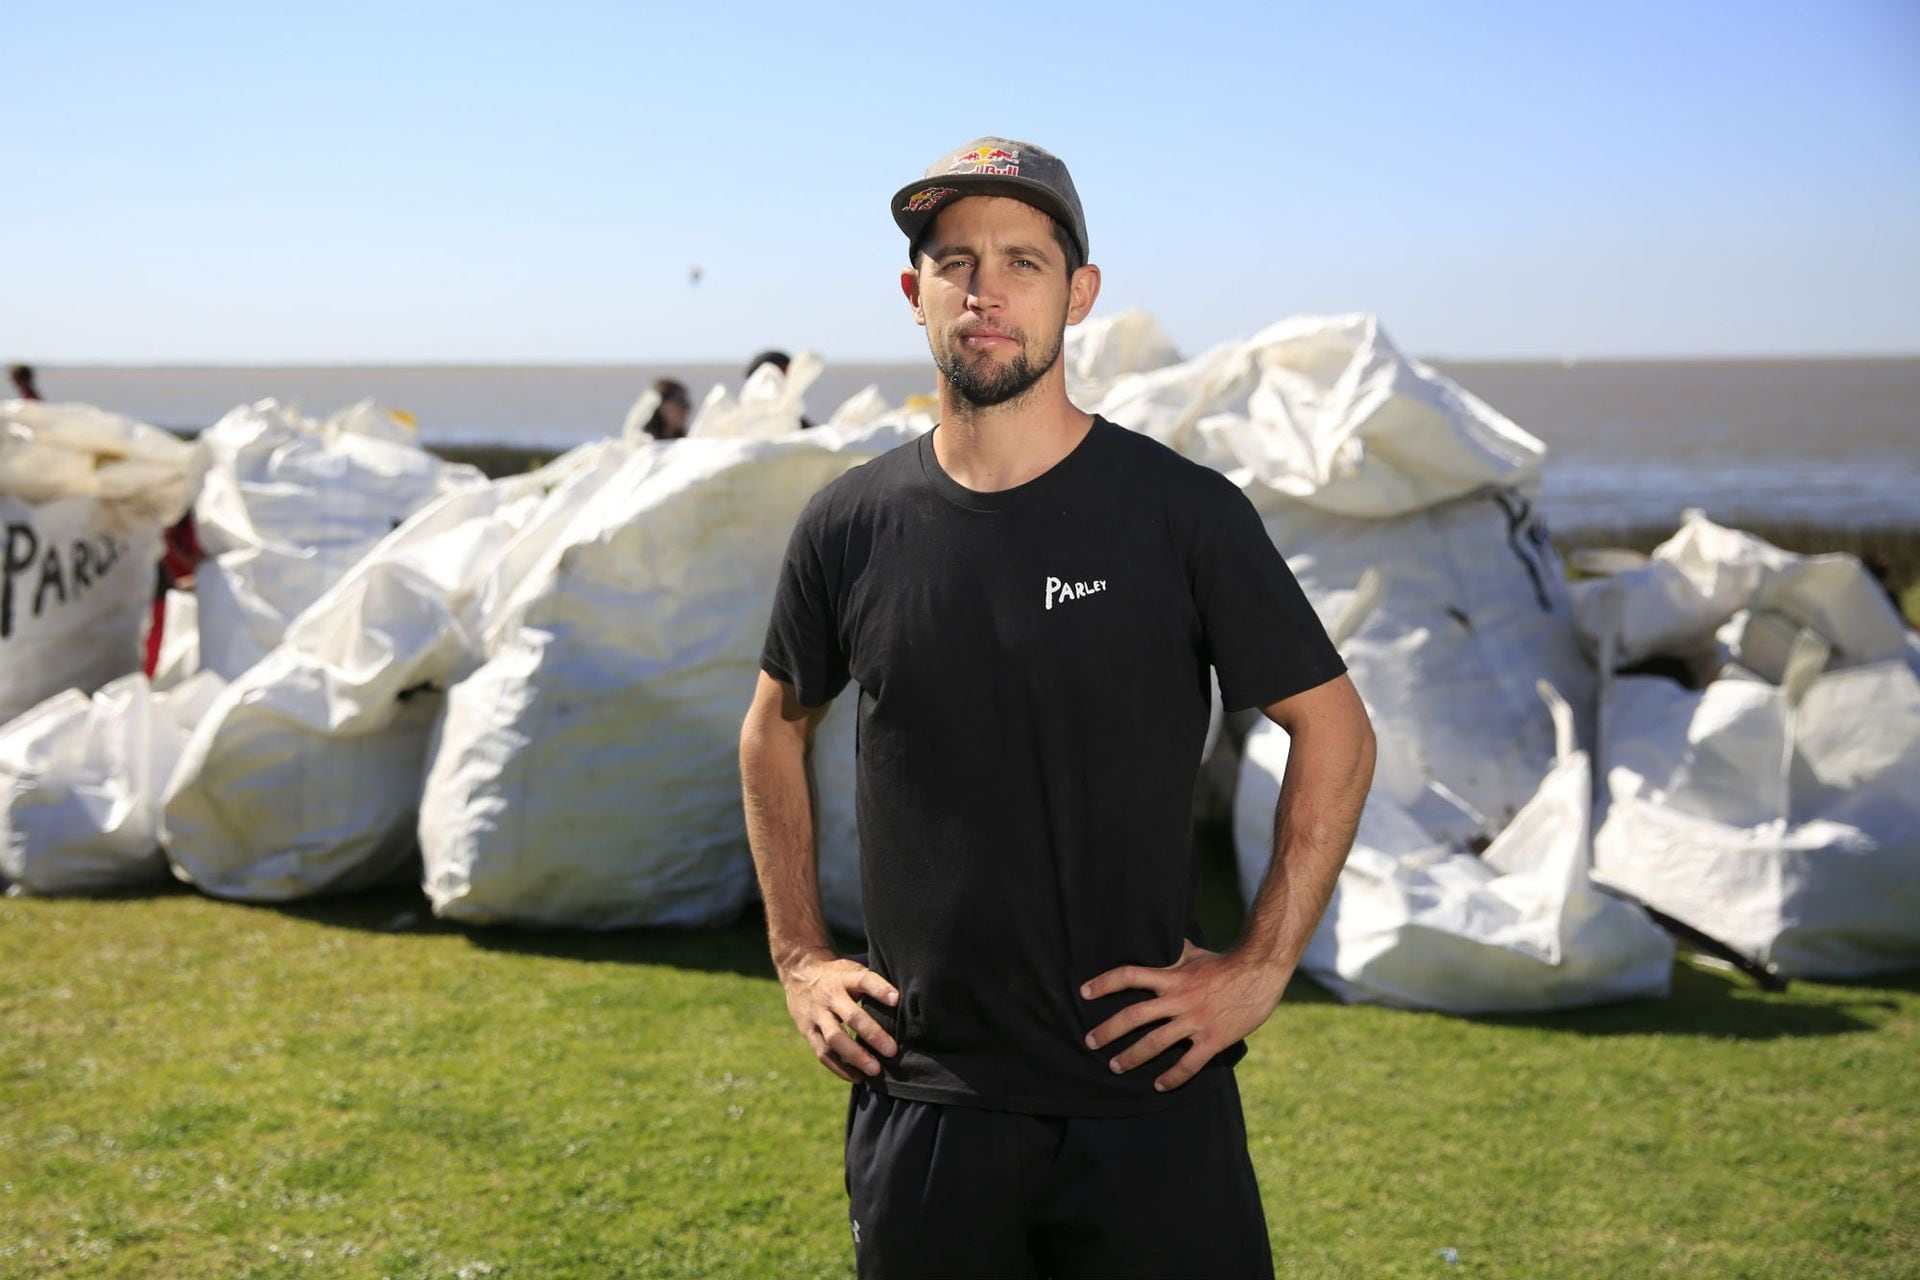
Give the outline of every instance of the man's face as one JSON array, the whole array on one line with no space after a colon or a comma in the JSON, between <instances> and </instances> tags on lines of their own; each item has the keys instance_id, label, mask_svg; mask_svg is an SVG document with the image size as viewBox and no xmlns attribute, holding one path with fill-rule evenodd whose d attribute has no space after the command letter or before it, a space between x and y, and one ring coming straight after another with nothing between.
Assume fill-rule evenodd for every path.
<instances>
[{"instance_id":1,"label":"man's face","mask_svg":"<svg viewBox=\"0 0 1920 1280\"><path fill-rule=\"evenodd\" d=\"M901 278L917 320L927 328L931 354L953 392L970 405L984 407L1011 403L1028 393L1059 361L1066 323L1079 321L1091 307L1093 290L1068 279L1065 256L1053 236L1051 219L1030 205L1001 196L965 197L941 211L923 241L917 265Z\"/></svg>"}]
</instances>

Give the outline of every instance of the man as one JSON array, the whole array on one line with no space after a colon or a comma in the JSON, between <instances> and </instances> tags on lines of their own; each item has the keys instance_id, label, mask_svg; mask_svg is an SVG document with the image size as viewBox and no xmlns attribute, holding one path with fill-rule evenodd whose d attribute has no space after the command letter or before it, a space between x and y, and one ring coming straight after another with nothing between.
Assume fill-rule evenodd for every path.
<instances>
[{"instance_id":1,"label":"man","mask_svg":"<svg viewBox=\"0 0 1920 1280\"><path fill-rule=\"evenodd\" d=\"M1088 315L1100 290L1080 204L1064 164L1034 145L987 137L944 157L893 201L911 260L900 281L938 368L941 416L935 431L850 472L814 496L793 532L740 751L748 824L788 1011L824 1067L851 1083L846 1154L855 1252L861 1276L1271 1276L1268 1242L1231 1067L1278 1001L1331 893L1372 774L1372 732L1342 664L1247 499L1221 475L1076 408L1065 396L1063 329ZM1230 709L1256 706L1291 732L1294 748L1276 818L1275 859L1237 947L1210 952L1193 925L1192 795L1208 714L1211 666ZM868 963L835 956L819 910L805 750L828 703L849 681L859 685L858 799Z\"/></svg>"},{"instance_id":2,"label":"man","mask_svg":"<svg viewBox=\"0 0 1920 1280\"><path fill-rule=\"evenodd\" d=\"M9 373L17 397L24 400L36 401L42 399L37 389L35 371L32 366L25 364L15 364L10 366Z\"/></svg>"}]
</instances>

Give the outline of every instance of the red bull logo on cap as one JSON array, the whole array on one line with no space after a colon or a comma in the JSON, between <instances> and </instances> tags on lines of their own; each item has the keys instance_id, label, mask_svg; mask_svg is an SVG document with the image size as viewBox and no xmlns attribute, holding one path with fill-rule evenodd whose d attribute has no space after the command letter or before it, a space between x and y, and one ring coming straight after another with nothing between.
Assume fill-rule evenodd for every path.
<instances>
[{"instance_id":1,"label":"red bull logo on cap","mask_svg":"<svg viewBox=\"0 0 1920 1280\"><path fill-rule=\"evenodd\" d=\"M922 213L933 209L947 198L956 194L956 189L948 187L929 187L912 194L907 201L906 211L910 213Z\"/></svg>"},{"instance_id":2,"label":"red bull logo on cap","mask_svg":"<svg viewBox=\"0 0 1920 1280\"><path fill-rule=\"evenodd\" d=\"M986 146L979 146L955 153L950 159L948 174L984 174L1000 176L1017 176L1020 172L1018 151Z\"/></svg>"}]
</instances>

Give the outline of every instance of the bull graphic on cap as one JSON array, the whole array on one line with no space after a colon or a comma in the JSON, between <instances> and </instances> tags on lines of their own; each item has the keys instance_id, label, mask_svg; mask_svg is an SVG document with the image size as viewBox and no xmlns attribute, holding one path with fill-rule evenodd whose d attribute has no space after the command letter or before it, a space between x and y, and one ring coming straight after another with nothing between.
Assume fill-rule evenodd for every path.
<instances>
[{"instance_id":1,"label":"bull graphic on cap","mask_svg":"<svg viewBox=\"0 0 1920 1280\"><path fill-rule=\"evenodd\" d=\"M946 199L956 194L956 189L949 187L930 187L917 192L910 196L905 207L909 213L921 213L931 210Z\"/></svg>"},{"instance_id":2,"label":"bull graphic on cap","mask_svg":"<svg viewBox=\"0 0 1920 1280\"><path fill-rule=\"evenodd\" d=\"M1019 176L1019 152L998 147L982 145L954 153L949 162L949 173L971 173L1004 176Z\"/></svg>"}]
</instances>

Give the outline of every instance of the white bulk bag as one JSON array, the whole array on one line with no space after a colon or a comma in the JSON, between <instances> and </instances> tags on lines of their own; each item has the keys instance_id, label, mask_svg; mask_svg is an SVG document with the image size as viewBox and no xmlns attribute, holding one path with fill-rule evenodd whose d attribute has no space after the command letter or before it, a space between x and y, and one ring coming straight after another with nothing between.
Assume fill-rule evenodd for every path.
<instances>
[{"instance_id":1,"label":"white bulk bag","mask_svg":"<svg viewBox=\"0 0 1920 1280\"><path fill-rule=\"evenodd\" d=\"M362 557L410 516L446 492L486 483L475 467L445 463L404 439L408 432L378 427L392 415L367 405L357 405L319 424L270 399L233 410L197 439L208 468L195 509L199 538L208 559L197 571L201 665L232 680L278 644L289 621L339 582Z\"/></svg>"},{"instance_id":2,"label":"white bulk bag","mask_svg":"<svg viewBox=\"0 0 1920 1280\"><path fill-rule=\"evenodd\" d=\"M1776 682L1782 677L1786 645L1803 628L1825 638L1835 667L1913 658L1907 625L1856 558L1842 554L1807 557L1782 550L1749 533L1715 524L1698 511L1689 511L1678 532L1655 549L1647 562L1603 579L1582 583L1576 597L1578 627L1587 650L1596 656L1609 647L1615 667L1631 665L1658 654L1692 659L1705 653L1703 665L1712 666L1716 630L1745 610L1741 625L1722 634L1724 643L1747 650L1732 656Z\"/></svg>"},{"instance_id":3,"label":"white bulk bag","mask_svg":"<svg viewBox=\"0 0 1920 1280\"><path fill-rule=\"evenodd\" d=\"M1245 341L1222 345L1190 361L1123 377L1106 390L1098 411L1229 475L1244 488L1323 621L1344 615L1370 569L1381 588L1344 651L1355 684L1397 753L1386 765L1418 776L1411 792L1448 796L1446 836L1493 835L1531 798L1555 756L1550 728L1537 713L1534 684L1544 677L1583 710L1590 705L1591 675L1578 650L1563 570L1530 499L1545 446L1449 379L1398 352L1370 314L1284 319Z\"/></svg>"},{"instance_id":4,"label":"white bulk bag","mask_svg":"<svg viewBox=\"0 0 1920 1280\"><path fill-rule=\"evenodd\" d=\"M161 543L159 525L137 526L118 521L98 498L70 497L37 504L21 503L0 493L0 722L8 720L62 690L90 691L141 667L143 630L150 613Z\"/></svg>"},{"instance_id":5,"label":"white bulk bag","mask_svg":"<svg viewBox=\"0 0 1920 1280\"><path fill-rule=\"evenodd\" d=\"M199 463L193 448L166 431L90 405L19 400L0 401L0 493L34 504L72 496L99 498L124 523L163 527L176 521L193 498Z\"/></svg>"},{"instance_id":6,"label":"white bulk bag","mask_svg":"<svg viewBox=\"0 0 1920 1280\"><path fill-rule=\"evenodd\" d=\"M1190 361L1121 378L1089 409L1156 438L1194 459L1329 513L1376 518L1404 515L1493 485L1523 486L1535 480L1543 446L1471 393L1418 361L1401 355L1369 313L1301 317L1280 321L1243 342L1224 344Z\"/></svg>"},{"instance_id":7,"label":"white bulk bag","mask_svg":"<svg viewBox=\"0 0 1920 1280\"><path fill-rule=\"evenodd\" d=\"M582 508L489 623L486 663L450 690L419 817L427 888L438 916L471 922L608 927L709 924L733 916L753 893L737 767L738 729L752 695L777 573L793 523L810 495L849 467L909 438L907 428L891 423L859 430L828 427L769 439L690 438L636 457ZM850 738L823 731L821 750L846 751L842 775L851 779ZM847 855L823 848L830 866Z\"/></svg>"},{"instance_id":8,"label":"white bulk bag","mask_svg":"<svg viewBox=\"0 0 1920 1280\"><path fill-rule=\"evenodd\" d=\"M854 428L869 426L887 417L891 411L877 384L869 384L840 404L830 416L826 425L837 427Z\"/></svg>"},{"instance_id":9,"label":"white bulk bag","mask_svg":"<svg viewBox=\"0 0 1920 1280\"><path fill-rule=\"evenodd\" d=\"M1373 716L1384 767L1417 775L1405 792L1414 796L1430 783L1455 800L1454 819L1434 833L1455 839L1496 834L1532 798L1556 756L1552 724L1538 713L1537 685L1543 678L1578 708L1590 708L1594 678L1578 647L1563 571L1533 506L1516 490L1496 489L1385 520L1342 517L1258 488L1250 491L1274 541L1323 620L1331 623L1352 611L1370 573L1376 584L1340 646L1351 677Z\"/></svg>"},{"instance_id":10,"label":"white bulk bag","mask_svg":"<svg viewBox=\"0 0 1920 1280\"><path fill-rule=\"evenodd\" d=\"M1673 944L1638 908L1600 893L1589 880L1591 771L1587 753L1575 749L1572 711L1542 683L1541 692L1549 696L1560 754L1534 795L1480 857L1461 852L1424 829L1389 788L1377 785L1365 804L1358 834L1326 914L1302 958L1301 967L1342 999L1461 1014L1552 1009L1667 994ZM1274 813L1288 754L1288 735L1264 720L1248 735L1235 809L1235 843L1243 890L1250 904L1270 861Z\"/></svg>"},{"instance_id":11,"label":"white bulk bag","mask_svg":"<svg viewBox=\"0 0 1920 1280\"><path fill-rule=\"evenodd\" d=\"M442 704L442 689L479 660L480 599L488 582L508 563L518 534L569 491L565 483L547 486L574 464L449 493L394 532L288 626L282 642L229 686L194 735L165 797L164 838L176 875L216 896L254 901L282 901L381 882L409 869L429 738Z\"/></svg>"},{"instance_id":12,"label":"white bulk bag","mask_svg":"<svg viewBox=\"0 0 1920 1280\"><path fill-rule=\"evenodd\" d=\"M161 794L193 728L220 689L218 677L203 673L166 692L152 693L145 676L137 672L109 682L90 697L70 688L0 728L0 878L11 882L10 893L94 893L164 880L168 871L158 838Z\"/></svg>"},{"instance_id":13,"label":"white bulk bag","mask_svg":"<svg viewBox=\"0 0 1920 1280\"><path fill-rule=\"evenodd\" d=\"M1733 669L1698 692L1657 677L1623 677L1611 684L1602 711L1601 758L1607 801L1595 844L1595 877L1788 977L1858 977L1920 965L1920 681L1898 660L1818 673L1818 651L1800 678L1781 688Z\"/></svg>"},{"instance_id":14,"label":"white bulk bag","mask_svg":"<svg viewBox=\"0 0 1920 1280\"><path fill-rule=\"evenodd\" d=\"M1179 364L1180 356L1171 340L1147 312L1135 309L1088 319L1066 331L1063 355L1068 395L1077 404L1094 404L1123 378Z\"/></svg>"},{"instance_id":15,"label":"white bulk bag","mask_svg":"<svg viewBox=\"0 0 1920 1280\"><path fill-rule=\"evenodd\" d=\"M373 733L338 737L275 711L270 704L247 699L320 683L284 650L276 650L230 685L190 743L165 804L163 841L176 876L215 897L257 902L284 902L327 892L347 891L394 879L409 868L421 765L438 708L438 696L425 694L393 707Z\"/></svg>"},{"instance_id":16,"label":"white bulk bag","mask_svg":"<svg viewBox=\"0 0 1920 1280\"><path fill-rule=\"evenodd\" d=\"M87 405L0 400L0 724L66 689L88 692L141 667L141 638L152 600L163 527L178 519L191 495L197 472L192 449L166 432Z\"/></svg>"},{"instance_id":17,"label":"white bulk bag","mask_svg":"<svg viewBox=\"0 0 1920 1280\"><path fill-rule=\"evenodd\" d=\"M746 379L737 402L717 383L696 411L687 429L687 438L711 438L734 437L765 438L800 431L805 413L804 394L824 369L824 362L816 354L802 352L792 358L785 373L773 363L762 364Z\"/></svg>"}]
</instances>

